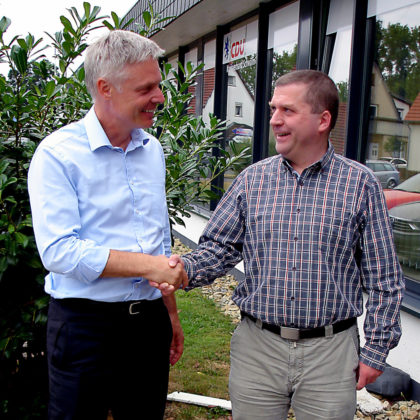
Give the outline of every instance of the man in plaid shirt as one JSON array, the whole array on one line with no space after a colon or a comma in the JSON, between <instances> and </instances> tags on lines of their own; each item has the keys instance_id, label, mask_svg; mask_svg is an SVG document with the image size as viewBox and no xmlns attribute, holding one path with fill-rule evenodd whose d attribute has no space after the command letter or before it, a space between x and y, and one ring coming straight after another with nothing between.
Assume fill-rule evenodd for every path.
<instances>
[{"instance_id":1,"label":"man in plaid shirt","mask_svg":"<svg viewBox=\"0 0 420 420\"><path fill-rule=\"evenodd\" d=\"M342 420L353 419L356 406L356 390L375 380L382 373L389 350L397 345L401 334L399 315L404 286L403 275L395 252L391 227L381 187L372 172L363 165L335 153L328 139L338 114L338 92L332 80L322 72L301 69L278 78L270 105L272 114L270 123L274 133L278 155L253 164L239 175L219 203L202 235L198 249L182 258L190 280L189 288L205 285L227 272L243 259L246 280L240 281L232 297L242 312L242 321L235 331L231 345L231 370L229 386L234 420L286 419L288 410L292 405L298 420L331 419ZM363 312L363 290L367 293L366 317L364 327L366 343L360 351L356 320Z\"/></svg>"}]
</instances>

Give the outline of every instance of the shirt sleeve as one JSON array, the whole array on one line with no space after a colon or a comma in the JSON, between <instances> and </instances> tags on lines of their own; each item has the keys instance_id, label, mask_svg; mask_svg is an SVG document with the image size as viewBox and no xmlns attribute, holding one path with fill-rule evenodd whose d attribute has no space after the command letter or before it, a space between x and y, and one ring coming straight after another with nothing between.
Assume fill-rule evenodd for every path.
<instances>
[{"instance_id":1,"label":"shirt sleeve","mask_svg":"<svg viewBox=\"0 0 420 420\"><path fill-rule=\"evenodd\" d=\"M32 213L33 226L38 250L42 261L47 271L68 275L81 281L89 283L97 279L102 272L107 262L110 250L88 239L80 239L81 223L78 208L78 200L77 193L64 157L58 155L54 149L41 145L37 150L31 162L28 177L28 188Z\"/></svg>"},{"instance_id":2,"label":"shirt sleeve","mask_svg":"<svg viewBox=\"0 0 420 420\"><path fill-rule=\"evenodd\" d=\"M245 230L243 202L242 179L242 175L239 175L222 198L209 221L200 239L198 248L194 251L182 257L190 282L187 290L192 288L209 284L217 278L226 273L242 260L242 252Z\"/></svg>"},{"instance_id":3,"label":"shirt sleeve","mask_svg":"<svg viewBox=\"0 0 420 420\"><path fill-rule=\"evenodd\" d=\"M398 344L401 334L400 309L404 288L404 277L395 250L391 225L384 197L379 184L376 180L368 197L368 208L365 226L362 233L361 273L363 285L368 295L366 306L366 316L364 326L364 330L366 341L365 346L362 348L360 358L363 363L379 370L384 370L386 358L390 350Z\"/></svg>"},{"instance_id":4,"label":"shirt sleeve","mask_svg":"<svg viewBox=\"0 0 420 420\"><path fill-rule=\"evenodd\" d=\"M171 228L169 220L168 207L166 199L166 193L165 196L165 210L164 233L163 244L164 246L165 254L168 258L171 256L172 252L172 241ZM163 151L162 147L160 148L161 152L162 164L164 169L163 170L163 177L165 177L166 171L166 165Z\"/></svg>"}]
</instances>

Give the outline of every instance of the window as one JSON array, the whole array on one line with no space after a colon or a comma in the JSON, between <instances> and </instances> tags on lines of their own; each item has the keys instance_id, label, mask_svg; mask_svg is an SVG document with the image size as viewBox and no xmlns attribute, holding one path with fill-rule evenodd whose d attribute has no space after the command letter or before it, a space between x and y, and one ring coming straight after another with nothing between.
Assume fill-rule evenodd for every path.
<instances>
[{"instance_id":1,"label":"window","mask_svg":"<svg viewBox=\"0 0 420 420\"><path fill-rule=\"evenodd\" d=\"M272 82L272 93L274 90L274 86L277 79L281 76L293 70L296 65L298 33L299 9L299 3L298 1L281 8L270 14L269 21L269 26L268 49L272 51L273 59ZM275 139L272 131L270 128L268 155L272 156L277 154L275 147Z\"/></svg>"},{"instance_id":2,"label":"window","mask_svg":"<svg viewBox=\"0 0 420 420\"><path fill-rule=\"evenodd\" d=\"M418 54L418 42L420 7L420 1L403 2L406 6L401 6L402 2L391 2L384 0L377 0L368 2L368 19L371 19L375 28L375 52L372 73L375 83L371 88L371 108L376 106L376 112L370 121L368 150L375 148L378 152L379 159L386 159L399 174L398 197L392 200L392 190L385 189L384 192L393 226L395 244L401 266L407 279L407 288L410 289L409 284L420 284L420 226L419 222L420 206L420 195L413 193L413 184L420 184L420 101L420 58Z\"/></svg>"},{"instance_id":3,"label":"window","mask_svg":"<svg viewBox=\"0 0 420 420\"><path fill-rule=\"evenodd\" d=\"M348 95L350 64L352 33L352 20L354 4L354 0L331 0L327 28L326 50L331 52L331 59L328 74L336 84L338 88L340 101L339 104L338 116L335 128L331 132L330 139L336 152L340 154L344 154L347 128L347 115Z\"/></svg>"},{"instance_id":4,"label":"window","mask_svg":"<svg viewBox=\"0 0 420 420\"><path fill-rule=\"evenodd\" d=\"M374 104L371 104L369 107L369 118L372 119L376 117L377 115L378 110L378 106Z\"/></svg>"},{"instance_id":5,"label":"window","mask_svg":"<svg viewBox=\"0 0 420 420\"><path fill-rule=\"evenodd\" d=\"M235 116L238 117L242 117L242 103L235 103Z\"/></svg>"},{"instance_id":6,"label":"window","mask_svg":"<svg viewBox=\"0 0 420 420\"><path fill-rule=\"evenodd\" d=\"M227 143L233 140L236 144L237 148L244 148L252 145L254 122L255 94L256 62L258 34L258 20L252 17L250 20L235 27L224 38L224 62L227 72L227 102L226 107L227 113L226 118L227 122L226 139ZM224 174L224 186L225 190L229 187L233 180L239 173L243 169L251 163L251 156L248 159L244 159L240 166L234 171L229 171Z\"/></svg>"}]
</instances>

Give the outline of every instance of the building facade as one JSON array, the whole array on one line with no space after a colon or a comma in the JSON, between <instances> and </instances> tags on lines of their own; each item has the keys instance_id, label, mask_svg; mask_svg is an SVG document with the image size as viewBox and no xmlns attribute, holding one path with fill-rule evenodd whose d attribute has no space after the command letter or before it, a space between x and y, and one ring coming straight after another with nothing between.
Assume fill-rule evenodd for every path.
<instances>
[{"instance_id":1,"label":"building facade","mask_svg":"<svg viewBox=\"0 0 420 420\"><path fill-rule=\"evenodd\" d=\"M407 283L403 314L403 337L399 347L391 352L388 363L410 374L412 381L412 395L420 400L420 319L420 53L420 0L271 0L267 1L249 0L139 0L126 16L142 24L142 13L151 3L155 13L168 18L163 24L165 28L151 36L166 52L166 59L171 62L205 64L196 84L193 112L206 118L210 112L228 123L225 141L232 140L251 145L253 163L275 153L274 140L269 129L269 103L276 78L293 69L314 69L324 71L336 82L340 93L340 106L337 124L330 137L336 152L363 163L374 160L392 163L399 172L400 184L393 190L385 191L388 203L388 196L396 200L390 209L397 250ZM227 187L235 174L225 174L224 178L216 180L217 185ZM211 212L217 203L212 202L207 210L200 210L203 215Z\"/></svg>"}]
</instances>

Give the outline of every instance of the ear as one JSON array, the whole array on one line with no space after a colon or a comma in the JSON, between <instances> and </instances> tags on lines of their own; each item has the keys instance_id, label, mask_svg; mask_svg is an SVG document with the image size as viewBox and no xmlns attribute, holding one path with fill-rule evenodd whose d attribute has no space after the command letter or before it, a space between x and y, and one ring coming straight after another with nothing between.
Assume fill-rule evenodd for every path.
<instances>
[{"instance_id":1,"label":"ear","mask_svg":"<svg viewBox=\"0 0 420 420\"><path fill-rule=\"evenodd\" d=\"M328 110L324 110L321 114L320 117L319 128L319 132L323 134L323 133L328 132L330 131L331 121L332 118L330 113Z\"/></svg>"},{"instance_id":2,"label":"ear","mask_svg":"<svg viewBox=\"0 0 420 420\"><path fill-rule=\"evenodd\" d=\"M103 99L108 100L112 97L112 86L110 82L105 79L101 78L99 78L96 83L97 91L98 95L102 97Z\"/></svg>"}]
</instances>

